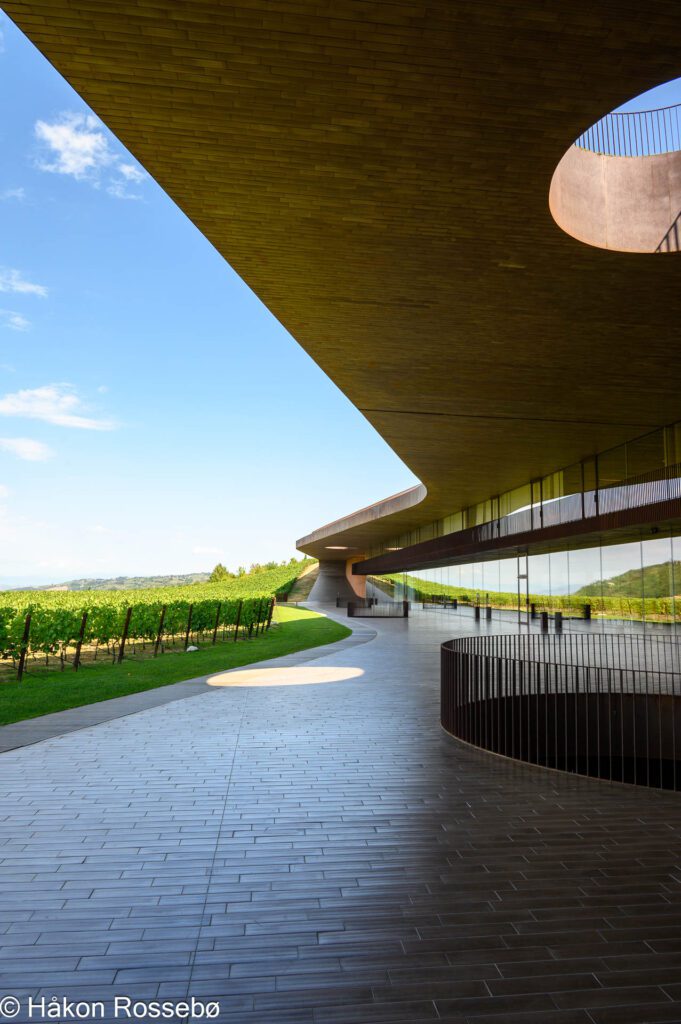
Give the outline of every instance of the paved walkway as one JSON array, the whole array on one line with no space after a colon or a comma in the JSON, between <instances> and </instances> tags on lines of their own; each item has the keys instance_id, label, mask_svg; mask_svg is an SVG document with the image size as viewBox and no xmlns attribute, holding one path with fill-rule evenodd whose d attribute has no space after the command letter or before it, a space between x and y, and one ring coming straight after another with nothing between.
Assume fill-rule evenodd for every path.
<instances>
[{"instance_id":1,"label":"paved walkway","mask_svg":"<svg viewBox=\"0 0 681 1024\"><path fill-rule=\"evenodd\" d=\"M214 691L215 675L201 675L184 681L83 706L41 716L0 727L0 753L107 722L185 698ZM353 636L324 647L323 652L330 654L338 654L374 636L374 631L366 627L354 631ZM320 657L321 648L315 648L277 659L276 664L281 667L288 665L301 665ZM271 661L249 665L250 670L261 665L272 665Z\"/></svg>"},{"instance_id":2,"label":"paved walkway","mask_svg":"<svg viewBox=\"0 0 681 1024\"><path fill-rule=\"evenodd\" d=\"M0 756L0 991L107 1001L116 993L139 999L195 997L220 1001L221 1019L241 1024L355 1024L444 1020L506 1024L625 1024L629 1022L681 1022L681 804L678 796L544 772L475 751L445 736L439 728L438 641L474 624L441 612L424 612L409 620L357 621L360 631L376 627L377 638L295 664L289 656L280 686L272 663L244 671L200 694L9 752ZM292 685L293 667L307 685Z\"/></svg>"}]
</instances>

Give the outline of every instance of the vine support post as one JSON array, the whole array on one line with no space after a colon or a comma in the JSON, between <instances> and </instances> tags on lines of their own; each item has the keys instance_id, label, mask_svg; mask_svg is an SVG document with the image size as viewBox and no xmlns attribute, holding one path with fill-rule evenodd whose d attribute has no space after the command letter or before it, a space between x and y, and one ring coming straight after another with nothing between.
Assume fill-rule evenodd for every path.
<instances>
[{"instance_id":1,"label":"vine support post","mask_svg":"<svg viewBox=\"0 0 681 1024\"><path fill-rule=\"evenodd\" d=\"M214 627L212 642L214 644L216 643L217 633L219 625L221 606L221 602L218 602Z\"/></svg>"},{"instance_id":2,"label":"vine support post","mask_svg":"<svg viewBox=\"0 0 681 1024\"><path fill-rule=\"evenodd\" d=\"M120 665L124 657L125 646L128 636L129 629L132 612L132 607L128 607L126 614L125 622L118 653L117 661Z\"/></svg>"},{"instance_id":3,"label":"vine support post","mask_svg":"<svg viewBox=\"0 0 681 1024\"><path fill-rule=\"evenodd\" d=\"M265 600L264 606L262 609L262 621L260 631L261 634L264 633L268 623L269 607L269 600Z\"/></svg>"},{"instance_id":4,"label":"vine support post","mask_svg":"<svg viewBox=\"0 0 681 1024\"><path fill-rule=\"evenodd\" d=\"M270 601L270 605L269 610L267 622L267 630L269 630L272 621L273 613L275 606L275 597L273 596Z\"/></svg>"},{"instance_id":5,"label":"vine support post","mask_svg":"<svg viewBox=\"0 0 681 1024\"><path fill-rule=\"evenodd\" d=\"M25 669L26 655L27 655L30 632L31 618L31 613L28 613L25 620L24 629L20 650L17 677L20 682L21 680Z\"/></svg>"},{"instance_id":6,"label":"vine support post","mask_svg":"<svg viewBox=\"0 0 681 1024\"><path fill-rule=\"evenodd\" d=\"M189 603L189 607L187 625L185 638L185 642L184 646L186 650L189 645L189 641L192 621L193 607L193 603Z\"/></svg>"},{"instance_id":7,"label":"vine support post","mask_svg":"<svg viewBox=\"0 0 681 1024\"><path fill-rule=\"evenodd\" d=\"M257 611L255 615L256 627L256 636L257 634L257 630L259 626L260 618L261 598L258 603ZM249 625L248 638L251 639L253 635L254 620L253 616Z\"/></svg>"},{"instance_id":8,"label":"vine support post","mask_svg":"<svg viewBox=\"0 0 681 1024\"><path fill-rule=\"evenodd\" d=\"M73 669L77 671L80 664L82 644L84 642L86 626L88 617L88 611L84 612L82 617L80 631L75 651L73 663Z\"/></svg>"},{"instance_id":9,"label":"vine support post","mask_svg":"<svg viewBox=\"0 0 681 1024\"><path fill-rule=\"evenodd\" d=\"M163 629L167 606L164 604L161 610L156 640L154 647L154 657L157 657L159 646L160 646L163 634Z\"/></svg>"},{"instance_id":10,"label":"vine support post","mask_svg":"<svg viewBox=\"0 0 681 1024\"><path fill-rule=\"evenodd\" d=\"M243 604L242 598L239 602L237 613L235 629L234 642L237 642L238 637L238 633L241 619Z\"/></svg>"}]
</instances>

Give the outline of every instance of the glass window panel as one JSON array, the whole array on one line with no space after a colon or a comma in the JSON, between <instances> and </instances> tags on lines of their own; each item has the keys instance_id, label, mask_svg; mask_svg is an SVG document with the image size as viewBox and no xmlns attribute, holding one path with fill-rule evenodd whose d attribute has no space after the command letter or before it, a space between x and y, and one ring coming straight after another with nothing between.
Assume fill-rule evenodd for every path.
<instances>
[{"instance_id":1,"label":"glass window panel","mask_svg":"<svg viewBox=\"0 0 681 1024\"><path fill-rule=\"evenodd\" d=\"M668 632L668 624L674 622L674 598L673 591L674 575L672 567L672 551L671 538L667 535L643 540L641 545L643 614L647 629L651 628L653 632Z\"/></svg>"},{"instance_id":2,"label":"glass window panel","mask_svg":"<svg viewBox=\"0 0 681 1024\"><path fill-rule=\"evenodd\" d=\"M658 430L626 444L627 472L628 477L647 474L664 466L664 430Z\"/></svg>"},{"instance_id":3,"label":"glass window panel","mask_svg":"<svg viewBox=\"0 0 681 1024\"><path fill-rule=\"evenodd\" d=\"M598 484L599 488L605 487L611 484L624 480L627 474L626 459L626 447L623 445L612 449L599 455L597 460L598 466Z\"/></svg>"},{"instance_id":4,"label":"glass window panel","mask_svg":"<svg viewBox=\"0 0 681 1024\"><path fill-rule=\"evenodd\" d=\"M606 545L601 548L601 589L603 606L602 613L603 618L613 625L630 630L638 631L643 625L643 597L641 555L641 546L639 541L625 544Z\"/></svg>"}]
</instances>

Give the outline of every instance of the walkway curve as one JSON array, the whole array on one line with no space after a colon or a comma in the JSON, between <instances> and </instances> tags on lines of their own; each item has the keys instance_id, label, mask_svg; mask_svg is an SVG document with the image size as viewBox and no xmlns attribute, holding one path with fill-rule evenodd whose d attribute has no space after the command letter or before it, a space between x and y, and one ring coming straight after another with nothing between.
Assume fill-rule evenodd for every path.
<instances>
[{"instance_id":1,"label":"walkway curve","mask_svg":"<svg viewBox=\"0 0 681 1024\"><path fill-rule=\"evenodd\" d=\"M0 753L15 749L120 718L169 703L211 691L216 673L194 677L175 683L33 718L0 727ZM352 623L345 623L354 635L333 643L311 648L275 659L266 660L226 671L232 673L274 665L303 665L329 654L339 653L358 643L363 643L375 636L375 632L365 626L352 627Z\"/></svg>"},{"instance_id":2,"label":"walkway curve","mask_svg":"<svg viewBox=\"0 0 681 1024\"><path fill-rule=\"evenodd\" d=\"M239 1024L410 1024L434 1020L504 1024L611 1024L681 1020L680 806L678 796L540 771L476 751L445 736L439 728L439 642L474 624L437 611L358 625L376 629L376 639L315 658L315 664L362 671L347 681L303 686L220 688L1 755L0 991L101 999L123 994L139 999L195 997L220 1001L221 1019Z\"/></svg>"}]
</instances>

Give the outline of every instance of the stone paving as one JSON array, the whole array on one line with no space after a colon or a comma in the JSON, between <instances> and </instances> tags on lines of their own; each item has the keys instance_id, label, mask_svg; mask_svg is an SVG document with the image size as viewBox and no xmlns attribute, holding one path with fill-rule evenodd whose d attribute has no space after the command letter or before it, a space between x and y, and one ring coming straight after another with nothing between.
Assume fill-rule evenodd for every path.
<instances>
[{"instance_id":1,"label":"stone paving","mask_svg":"<svg viewBox=\"0 0 681 1024\"><path fill-rule=\"evenodd\" d=\"M255 666L260 684L222 686L0 755L0 992L108 1001L105 1020L115 1019L109 1005L115 993L142 1000L195 998L220 1001L220 1019L243 1024L348 1024L444 1021L526 1024L625 1024L629 1022L681 1022L681 805L676 795L571 777L518 765L450 740L439 728L439 641L476 626L459 615L431 611L407 620L355 621L355 642L316 657L289 656L280 663L289 671L298 657L306 685L262 685L270 678ZM308 685L314 670L324 682Z\"/></svg>"}]
</instances>

